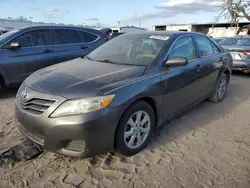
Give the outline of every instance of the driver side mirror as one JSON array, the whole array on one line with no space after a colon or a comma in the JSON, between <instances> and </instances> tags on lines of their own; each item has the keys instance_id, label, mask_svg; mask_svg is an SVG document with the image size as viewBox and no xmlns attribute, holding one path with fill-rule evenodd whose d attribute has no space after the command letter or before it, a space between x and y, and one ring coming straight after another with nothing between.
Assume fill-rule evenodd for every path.
<instances>
[{"instance_id":1,"label":"driver side mirror","mask_svg":"<svg viewBox=\"0 0 250 188\"><path fill-rule=\"evenodd\" d=\"M188 63L188 59L183 57L172 57L174 58L169 58L165 63L165 65L169 67L172 66L186 66Z\"/></svg>"},{"instance_id":2,"label":"driver side mirror","mask_svg":"<svg viewBox=\"0 0 250 188\"><path fill-rule=\"evenodd\" d=\"M17 42L14 42L10 43L10 44L7 48L7 49L12 50L16 50L21 48L21 45Z\"/></svg>"}]
</instances>

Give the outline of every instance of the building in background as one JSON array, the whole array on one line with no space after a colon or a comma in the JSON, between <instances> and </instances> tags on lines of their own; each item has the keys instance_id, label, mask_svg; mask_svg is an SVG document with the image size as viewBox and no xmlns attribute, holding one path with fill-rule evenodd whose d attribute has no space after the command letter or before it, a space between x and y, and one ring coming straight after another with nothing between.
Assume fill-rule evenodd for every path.
<instances>
[{"instance_id":1,"label":"building in background","mask_svg":"<svg viewBox=\"0 0 250 188\"><path fill-rule=\"evenodd\" d=\"M17 29L25 27L33 26L46 25L67 25L68 24L59 23L60 24L53 23L35 22L25 22L12 20L0 19L0 31L4 32L9 30L12 29ZM127 32L125 33L129 32L142 31L147 31L145 30L147 29L133 26L128 26L120 27L114 26L116 27L108 27L110 28L114 31L112 32ZM77 25L69 24L68 25L72 26L89 27L97 29L102 29L94 26L84 25Z\"/></svg>"},{"instance_id":2,"label":"building in background","mask_svg":"<svg viewBox=\"0 0 250 188\"><path fill-rule=\"evenodd\" d=\"M124 26L122 27L109 27L111 28L113 32L121 32L125 33L132 32L142 31L146 31L148 29L132 26ZM98 29L102 29L100 28L95 28Z\"/></svg>"},{"instance_id":3,"label":"building in background","mask_svg":"<svg viewBox=\"0 0 250 188\"><path fill-rule=\"evenodd\" d=\"M134 32L143 31L147 31L145 30L147 29L138 27L132 26L123 26L125 27L120 27L120 32L128 33L129 32Z\"/></svg>"},{"instance_id":4,"label":"building in background","mask_svg":"<svg viewBox=\"0 0 250 188\"><path fill-rule=\"evenodd\" d=\"M182 31L197 32L203 33L205 34L214 37L226 37L238 35L246 35L249 33L250 23L250 22L241 22L236 25L232 25L231 23L215 23L195 24L180 24L160 25L154 25L151 29L155 31L164 30Z\"/></svg>"},{"instance_id":5,"label":"building in background","mask_svg":"<svg viewBox=\"0 0 250 188\"><path fill-rule=\"evenodd\" d=\"M0 28L3 29L9 29L7 30L13 29L17 29L25 27L33 26L44 25L65 25L63 24L50 23L38 22L25 22L12 20L0 19Z\"/></svg>"}]
</instances>

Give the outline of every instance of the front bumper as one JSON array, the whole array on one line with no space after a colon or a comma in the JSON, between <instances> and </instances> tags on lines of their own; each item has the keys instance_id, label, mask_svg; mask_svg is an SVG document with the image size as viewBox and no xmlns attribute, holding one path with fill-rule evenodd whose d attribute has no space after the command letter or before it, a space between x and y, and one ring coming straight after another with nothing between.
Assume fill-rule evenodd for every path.
<instances>
[{"instance_id":1,"label":"front bumper","mask_svg":"<svg viewBox=\"0 0 250 188\"><path fill-rule=\"evenodd\" d=\"M112 109L106 108L98 111L85 114L81 115L69 116L54 118L50 118L49 115L61 104L60 100L61 101L66 99L59 99L57 103L51 106L47 111L40 115L31 114L21 107L17 96L15 108L17 124L17 126L22 133L30 140L46 150L65 155L73 156L78 157L88 157L106 152L113 149L116 125L118 124L119 116L119 110Z\"/></svg>"}]
</instances>

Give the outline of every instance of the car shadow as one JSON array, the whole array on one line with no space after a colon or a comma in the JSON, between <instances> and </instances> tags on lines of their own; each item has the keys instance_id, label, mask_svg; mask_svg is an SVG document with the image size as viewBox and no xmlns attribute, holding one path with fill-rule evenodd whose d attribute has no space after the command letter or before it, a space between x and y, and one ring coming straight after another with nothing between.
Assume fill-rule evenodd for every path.
<instances>
[{"instance_id":1,"label":"car shadow","mask_svg":"<svg viewBox=\"0 0 250 188\"><path fill-rule=\"evenodd\" d=\"M245 92L244 85L238 85L233 81L228 86L227 96L224 101L220 103L216 103L205 101L187 112L181 116L165 124L156 130L148 147L148 149L153 149L158 148L160 144L169 142L174 140L181 136L186 135L191 132L193 132L202 127L217 120L230 114L231 112L245 101L249 93ZM233 76L233 80L235 79L242 74L238 74L237 77ZM246 79L248 78L242 77L239 79Z\"/></svg>"}]
</instances>

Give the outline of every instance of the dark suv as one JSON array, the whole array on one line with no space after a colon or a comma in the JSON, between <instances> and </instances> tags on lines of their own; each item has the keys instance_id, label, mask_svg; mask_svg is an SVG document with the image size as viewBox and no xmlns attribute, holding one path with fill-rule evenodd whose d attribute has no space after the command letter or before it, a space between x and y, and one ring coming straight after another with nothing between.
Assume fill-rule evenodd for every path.
<instances>
[{"instance_id":1,"label":"dark suv","mask_svg":"<svg viewBox=\"0 0 250 188\"><path fill-rule=\"evenodd\" d=\"M106 36L101 32L97 30L89 28L74 27L68 26L35 26L17 30L12 30L0 36L0 75L1 87L7 86L11 84L19 84L28 76L32 73L42 68L79 57L85 56L93 50L102 44L107 40Z\"/></svg>"}]
</instances>

